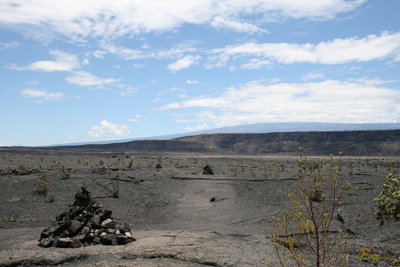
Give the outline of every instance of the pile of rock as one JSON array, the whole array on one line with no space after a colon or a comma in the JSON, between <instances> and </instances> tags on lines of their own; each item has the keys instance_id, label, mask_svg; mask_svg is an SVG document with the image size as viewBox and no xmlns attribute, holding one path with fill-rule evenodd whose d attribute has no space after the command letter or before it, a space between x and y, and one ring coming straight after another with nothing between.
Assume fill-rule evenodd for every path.
<instances>
[{"instance_id":1,"label":"pile of rock","mask_svg":"<svg viewBox=\"0 0 400 267\"><path fill-rule=\"evenodd\" d=\"M63 213L56 217L56 222L50 227L43 230L39 240L41 246L46 247L53 247L75 248L83 246L100 244L107 245L125 245L135 240L132 236L131 231L128 224L118 225L115 220L111 217L112 213L111 211L103 208L102 206L90 198L90 193L86 188L82 187L80 191L75 194L75 200L69 211Z\"/></svg>"},{"instance_id":2,"label":"pile of rock","mask_svg":"<svg viewBox=\"0 0 400 267\"><path fill-rule=\"evenodd\" d=\"M203 170L202 174L207 175L214 175L214 174L213 170L209 164L207 164L203 169Z\"/></svg>"}]
</instances>

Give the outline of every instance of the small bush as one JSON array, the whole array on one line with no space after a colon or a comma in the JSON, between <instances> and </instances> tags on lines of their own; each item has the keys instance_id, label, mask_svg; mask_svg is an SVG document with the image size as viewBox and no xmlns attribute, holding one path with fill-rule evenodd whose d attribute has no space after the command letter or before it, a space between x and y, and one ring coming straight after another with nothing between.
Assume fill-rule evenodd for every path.
<instances>
[{"instance_id":1,"label":"small bush","mask_svg":"<svg viewBox=\"0 0 400 267\"><path fill-rule=\"evenodd\" d=\"M294 189L290 190L288 196L292 205L292 209L289 213L284 212L280 218L270 220L273 226L268 229L268 238L272 241L273 253L273 262L268 262L266 266L341 266L346 264L345 258L347 245L347 237L342 230L334 231L330 227L333 219L337 213L337 209L340 204L340 200L343 192L338 185L338 180L339 166L341 166L341 156L335 168L331 155L326 162L321 161L318 165L309 164L304 156L300 147L299 171Z\"/></svg>"},{"instance_id":2,"label":"small bush","mask_svg":"<svg viewBox=\"0 0 400 267\"><path fill-rule=\"evenodd\" d=\"M62 172L61 177L62 175L62 179L66 179L70 178L71 174L70 172L64 169Z\"/></svg>"},{"instance_id":3,"label":"small bush","mask_svg":"<svg viewBox=\"0 0 400 267\"><path fill-rule=\"evenodd\" d=\"M117 189L119 188L114 187L112 192L110 196L112 198L119 198L120 194L119 190Z\"/></svg>"},{"instance_id":4,"label":"small bush","mask_svg":"<svg viewBox=\"0 0 400 267\"><path fill-rule=\"evenodd\" d=\"M375 217L379 220L382 226L386 220L399 220L400 210L400 174L399 178L395 178L394 173L387 174L387 179L385 183L382 187L382 191L378 197L374 199L378 207L375 213Z\"/></svg>"},{"instance_id":5,"label":"small bush","mask_svg":"<svg viewBox=\"0 0 400 267\"><path fill-rule=\"evenodd\" d=\"M121 175L122 174L118 173L112 178L111 179L110 183L112 187L112 192L110 196L110 197L114 198L118 198L121 194L119 190L119 180Z\"/></svg>"},{"instance_id":6,"label":"small bush","mask_svg":"<svg viewBox=\"0 0 400 267\"><path fill-rule=\"evenodd\" d=\"M34 181L34 185L38 188L39 192L45 195L47 195L48 191L48 186L50 177L47 173L43 172L40 172L38 176L40 177Z\"/></svg>"},{"instance_id":7,"label":"small bush","mask_svg":"<svg viewBox=\"0 0 400 267\"><path fill-rule=\"evenodd\" d=\"M381 264L385 266L389 265L390 263L393 265L397 265L400 263L398 255L396 255L396 253L390 249L386 249L386 250L382 248L378 249L374 247L369 247L371 248L361 248L358 254L356 259L362 262L365 262L372 263L376 266L380 266Z\"/></svg>"}]
</instances>

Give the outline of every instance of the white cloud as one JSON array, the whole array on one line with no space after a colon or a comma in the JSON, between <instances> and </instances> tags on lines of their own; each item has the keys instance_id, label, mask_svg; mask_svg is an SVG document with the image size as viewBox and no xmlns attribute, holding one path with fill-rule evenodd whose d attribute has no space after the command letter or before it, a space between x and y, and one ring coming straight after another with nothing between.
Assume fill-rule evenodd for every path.
<instances>
[{"instance_id":1,"label":"white cloud","mask_svg":"<svg viewBox=\"0 0 400 267\"><path fill-rule=\"evenodd\" d=\"M203 123L205 124L195 126L193 127L185 127L185 129L183 130L190 131L196 131L209 129L211 128L207 123Z\"/></svg>"},{"instance_id":2,"label":"white cloud","mask_svg":"<svg viewBox=\"0 0 400 267\"><path fill-rule=\"evenodd\" d=\"M86 58L82 61L82 65L88 65L90 63L88 58Z\"/></svg>"},{"instance_id":3,"label":"white cloud","mask_svg":"<svg viewBox=\"0 0 400 267\"><path fill-rule=\"evenodd\" d=\"M131 36L143 33L169 31L173 30L184 24L191 24L204 25L219 28L224 28L235 31L252 33L265 31L257 25L274 21L280 21L286 19L302 19L321 20L334 19L337 15L354 10L367 0L327 0L323 1L307 0L287 0L283 1L261 0L248 1L244 0L210 0L206 1L154 0L118 1L107 1L89 0L85 1L73 0L66 1L61 4L56 1L28 1L2 0L0 4L0 25L6 28L21 32L32 38L47 39L59 36L66 37L73 41L83 41L91 38L114 39L123 36ZM249 17L255 17L252 22Z\"/></svg>"},{"instance_id":4,"label":"white cloud","mask_svg":"<svg viewBox=\"0 0 400 267\"><path fill-rule=\"evenodd\" d=\"M113 124L105 120L104 120L99 124L101 125L93 126L91 129L88 133L89 136L99 138L97 137L112 136L118 136L127 135L131 133L127 125L120 125Z\"/></svg>"},{"instance_id":5,"label":"white cloud","mask_svg":"<svg viewBox=\"0 0 400 267\"><path fill-rule=\"evenodd\" d=\"M196 84L199 82L196 80L187 80L187 84Z\"/></svg>"},{"instance_id":6,"label":"white cloud","mask_svg":"<svg viewBox=\"0 0 400 267\"><path fill-rule=\"evenodd\" d=\"M266 65L270 65L272 63L268 60L261 60L257 58L253 58L247 63L243 64L239 66L242 69L258 69Z\"/></svg>"},{"instance_id":7,"label":"white cloud","mask_svg":"<svg viewBox=\"0 0 400 267\"><path fill-rule=\"evenodd\" d=\"M324 78L324 74L319 72L312 72L307 74L306 74L302 76L302 80L305 81L309 81L313 80L322 79Z\"/></svg>"},{"instance_id":8,"label":"white cloud","mask_svg":"<svg viewBox=\"0 0 400 267\"><path fill-rule=\"evenodd\" d=\"M182 57L186 53L190 53L198 51L194 46L194 41L185 41L187 42L180 43L173 47L167 50L156 50L158 49L150 50L144 50L134 49L116 45L111 42L102 42L100 46L104 49L101 53L96 51L95 56L104 59L104 54L110 53L119 57L125 60L133 60L151 58L159 59L168 58L173 58Z\"/></svg>"},{"instance_id":9,"label":"white cloud","mask_svg":"<svg viewBox=\"0 0 400 267\"><path fill-rule=\"evenodd\" d=\"M144 64L140 64L136 63L132 65L132 69L136 70L137 69L143 68L146 66Z\"/></svg>"},{"instance_id":10,"label":"white cloud","mask_svg":"<svg viewBox=\"0 0 400 267\"><path fill-rule=\"evenodd\" d=\"M140 121L143 117L142 115L138 114L134 116L136 117L132 119L128 119L129 122L136 122ZM145 118L144 120L146 120Z\"/></svg>"},{"instance_id":11,"label":"white cloud","mask_svg":"<svg viewBox=\"0 0 400 267\"><path fill-rule=\"evenodd\" d=\"M198 97L166 105L161 109L178 109L191 108L204 109L208 112L192 113L188 114L194 116L196 120L211 123L218 127L258 122L280 122L303 121L346 122L351 123L360 122L364 123L393 122L400 117L400 90L380 86L382 82L375 80L342 81L334 80L329 80L321 82L265 84L257 81L250 82L237 87L229 87L221 94L211 97Z\"/></svg>"},{"instance_id":12,"label":"white cloud","mask_svg":"<svg viewBox=\"0 0 400 267\"><path fill-rule=\"evenodd\" d=\"M220 67L226 65L231 58L246 57L255 57L248 63L240 66L243 68L257 68L263 65L269 64L270 61L284 64L303 63L334 64L341 64L351 62L362 62L392 57L396 60L400 60L400 32L394 33L383 32L380 36L372 35L362 38L355 37L344 39L336 39L332 41L315 44L265 43L258 44L253 42L236 45L230 45L223 48L210 50L210 54L208 67Z\"/></svg>"},{"instance_id":13,"label":"white cloud","mask_svg":"<svg viewBox=\"0 0 400 267\"><path fill-rule=\"evenodd\" d=\"M42 90L29 89L25 89L21 91L21 95L25 97L31 98L35 98L37 99L35 102L51 101L60 100L64 99L64 94L60 92L52 93Z\"/></svg>"},{"instance_id":14,"label":"white cloud","mask_svg":"<svg viewBox=\"0 0 400 267\"><path fill-rule=\"evenodd\" d=\"M55 61L40 61L34 62L27 66L19 66L11 65L7 68L18 70L22 70L43 71L49 72L60 71L72 71L77 68L80 68L80 64L76 55L72 55L59 50L52 50L48 53L55 57Z\"/></svg>"},{"instance_id":15,"label":"white cloud","mask_svg":"<svg viewBox=\"0 0 400 267\"><path fill-rule=\"evenodd\" d=\"M176 72L183 69L189 68L191 65L195 64L199 63L198 62L201 58L201 56L197 55L198 56L188 55L168 65L167 68L173 72Z\"/></svg>"},{"instance_id":16,"label":"white cloud","mask_svg":"<svg viewBox=\"0 0 400 267\"><path fill-rule=\"evenodd\" d=\"M98 88L103 88L105 84L109 84L118 81L117 79L111 78L101 78L87 72L83 71L78 71L73 73L73 75L69 76L68 76L64 79L73 84L77 84L81 86L95 86Z\"/></svg>"},{"instance_id":17,"label":"white cloud","mask_svg":"<svg viewBox=\"0 0 400 267\"><path fill-rule=\"evenodd\" d=\"M16 41L12 41L10 42L4 43L0 43L0 49L5 49L12 48L20 46L20 43Z\"/></svg>"},{"instance_id":18,"label":"white cloud","mask_svg":"<svg viewBox=\"0 0 400 267\"><path fill-rule=\"evenodd\" d=\"M31 81L26 81L25 84L32 86L34 86L38 84L40 82L33 80L29 80Z\"/></svg>"},{"instance_id":19,"label":"white cloud","mask_svg":"<svg viewBox=\"0 0 400 267\"><path fill-rule=\"evenodd\" d=\"M100 59L104 59L105 58L104 55L105 55L109 52L102 50L95 50L97 51L93 52L93 56Z\"/></svg>"},{"instance_id":20,"label":"white cloud","mask_svg":"<svg viewBox=\"0 0 400 267\"><path fill-rule=\"evenodd\" d=\"M130 96L135 94L138 93L139 89L131 86L130 85L122 84L118 84L117 86L121 89L123 90L119 92L120 95L124 97L126 96Z\"/></svg>"},{"instance_id":21,"label":"white cloud","mask_svg":"<svg viewBox=\"0 0 400 267\"><path fill-rule=\"evenodd\" d=\"M254 33L257 32L263 33L267 33L269 32L253 24L229 19L222 17L217 17L209 24L213 27L217 28L224 28L235 31L240 32Z\"/></svg>"}]
</instances>

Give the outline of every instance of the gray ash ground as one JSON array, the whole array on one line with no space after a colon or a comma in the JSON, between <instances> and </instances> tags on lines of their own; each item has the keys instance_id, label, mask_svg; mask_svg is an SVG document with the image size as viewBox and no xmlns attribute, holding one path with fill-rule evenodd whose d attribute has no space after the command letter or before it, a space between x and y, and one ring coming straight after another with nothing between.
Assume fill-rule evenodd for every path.
<instances>
[{"instance_id":1,"label":"gray ash ground","mask_svg":"<svg viewBox=\"0 0 400 267\"><path fill-rule=\"evenodd\" d=\"M278 216L291 206L286 191L294 186L293 175L298 169L296 156L241 156L186 154L154 154L150 155L48 151L23 151L15 152L0 151L0 266L200 266L265 266L262 257L268 257L272 245L266 237L269 218ZM368 266L369 263L357 261L357 254L361 248L375 247L378 254L388 249L400 255L400 237L399 222L387 222L382 228L374 217L375 204L373 200L379 193L388 173L397 170L400 157L358 158L344 157L343 169L340 174L341 182L351 182L352 188L345 193L339 211L340 217L334 221L332 228L348 230L349 235L348 260L350 266ZM56 217L69 208L69 204L74 203L75 192L83 186L91 191L92 198L106 209L111 210L116 221L128 224L136 241L122 246L82 246L78 248L44 248L40 246L38 240L42 231L54 223ZM49 177L48 190L46 194L33 184L44 171ZM213 175L202 174L207 163L212 169ZM62 176L63 169L72 173L66 180ZM319 160L320 157L310 157L309 160ZM382 261L378 266L390 266Z\"/></svg>"}]
</instances>

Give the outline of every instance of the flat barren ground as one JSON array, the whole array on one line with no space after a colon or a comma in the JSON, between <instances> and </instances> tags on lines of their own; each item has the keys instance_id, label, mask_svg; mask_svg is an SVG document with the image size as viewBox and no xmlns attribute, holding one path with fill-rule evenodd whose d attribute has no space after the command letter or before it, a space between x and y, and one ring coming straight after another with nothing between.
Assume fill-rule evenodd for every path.
<instances>
[{"instance_id":1,"label":"flat barren ground","mask_svg":"<svg viewBox=\"0 0 400 267\"><path fill-rule=\"evenodd\" d=\"M266 238L270 218L280 216L283 211L288 211L291 205L286 192L294 186L295 180L292 175L298 172L298 157L282 156L241 156L186 154L146 154L80 153L56 151L0 151L0 266L219 266L266 266L262 259L271 256L271 241ZM391 250L397 258L400 252L400 231L398 222L387 222L382 228L374 217L375 204L372 200L378 196L389 172L398 172L400 157L352 158L344 157L339 181L351 183L351 188L344 193L341 206L338 211L345 224L335 218L331 228L335 230L342 229L349 233L348 260L349 266L368 266L367 262L356 261L360 249L374 247L377 254L382 256L378 266L390 266L390 262L384 262L382 251ZM100 245L75 248L43 248L37 245L41 231L51 225L57 215L68 209L74 200L74 195L82 185L90 190L94 199L113 212L112 216L119 222L129 224L136 241L124 246L106 246ZM47 194L34 184L41 172L45 172L49 178ZM215 175L201 174L208 163ZM62 168L70 173L70 177L63 177ZM118 198L109 197L118 192ZM310 157L309 161L320 159Z\"/></svg>"}]
</instances>

